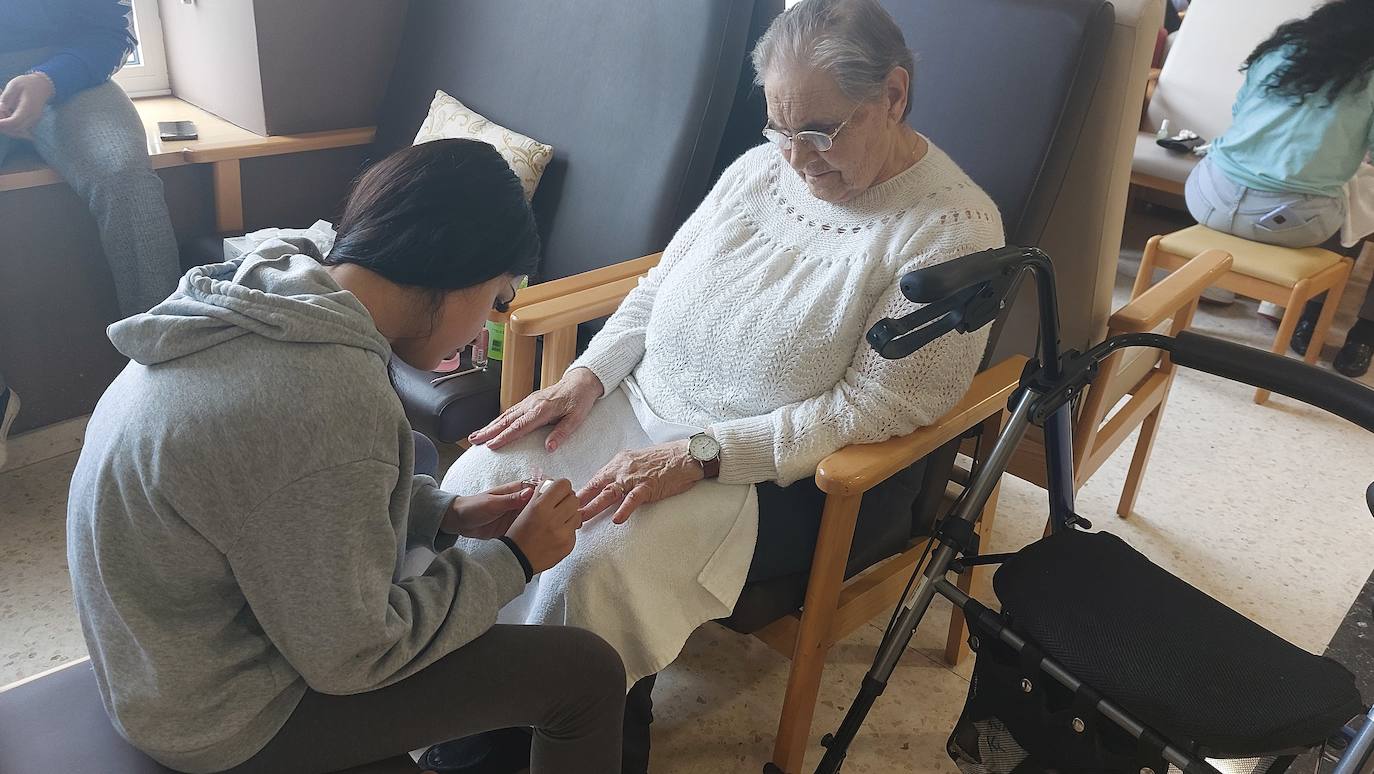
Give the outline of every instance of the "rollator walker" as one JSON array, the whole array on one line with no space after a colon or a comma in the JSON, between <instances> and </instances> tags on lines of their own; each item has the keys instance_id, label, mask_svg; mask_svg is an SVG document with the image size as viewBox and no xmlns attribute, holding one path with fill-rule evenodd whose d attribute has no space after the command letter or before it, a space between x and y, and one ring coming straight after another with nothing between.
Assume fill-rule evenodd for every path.
<instances>
[{"instance_id":1,"label":"rollator walker","mask_svg":"<svg viewBox=\"0 0 1374 774\"><path fill-rule=\"evenodd\" d=\"M1374 711L1364 704L1351 673L1335 662L1296 647L1156 565L1113 534L1088 532L1092 525L1074 509L1071 415L1074 401L1092 381L1105 357L1130 346L1164 349L1176 364L1287 395L1374 431L1374 390L1296 360L1187 331L1174 336L1146 333L1115 336L1085 351L1060 352L1057 303L1051 258L1038 249L1007 246L907 273L899 282L904 296L922 307L900 319L881 319L867 334L868 344L887 359L903 358L950 331L969 333L993 322L1026 276L1035 283L1039 304L1039 343L1011 400L1005 428L947 516L937 523L936 533L886 631L870 669L838 730L821 739L826 750L816 773L834 774L937 593L963 609L977 661L967 703L946 747L964 774L1055 774L1282 772L1301 754L1316 750L1338 774L1369 773L1374 742ZM1050 524L1047 536L1012 554L979 555L974 524L1031 424L1044 427ZM993 610L958 589L950 576L983 564L997 564L993 585L1003 609ZM1373 485L1366 494L1374 511Z\"/></svg>"}]
</instances>

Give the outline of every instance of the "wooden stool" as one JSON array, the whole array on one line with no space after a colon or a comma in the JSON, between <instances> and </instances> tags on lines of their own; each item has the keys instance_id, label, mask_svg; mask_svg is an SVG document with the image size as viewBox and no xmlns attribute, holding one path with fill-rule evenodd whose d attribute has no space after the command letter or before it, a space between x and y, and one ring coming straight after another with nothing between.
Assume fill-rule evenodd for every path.
<instances>
[{"instance_id":1,"label":"wooden stool","mask_svg":"<svg viewBox=\"0 0 1374 774\"><path fill-rule=\"evenodd\" d=\"M1147 243L1131 295L1137 296L1152 284L1154 269L1159 268L1172 272L1206 250L1221 249L1234 258L1231 270L1215 281L1212 285L1246 297L1284 305L1285 310L1271 351L1284 355L1306 302L1323 293L1327 294L1304 359L1308 364L1315 364L1320 354L1353 266L1352 260L1321 248L1288 248L1251 241L1200 226L1194 226L1171 234L1154 236ZM1253 400L1258 404L1266 403L1270 391L1258 389Z\"/></svg>"},{"instance_id":2,"label":"wooden stool","mask_svg":"<svg viewBox=\"0 0 1374 774\"><path fill-rule=\"evenodd\" d=\"M99 772L103 774L173 774L172 770L165 768L135 748L118 735L106 714L89 659L83 659L0 690L0 772ZM350 770L347 774L417 774L419 769L406 754Z\"/></svg>"}]
</instances>

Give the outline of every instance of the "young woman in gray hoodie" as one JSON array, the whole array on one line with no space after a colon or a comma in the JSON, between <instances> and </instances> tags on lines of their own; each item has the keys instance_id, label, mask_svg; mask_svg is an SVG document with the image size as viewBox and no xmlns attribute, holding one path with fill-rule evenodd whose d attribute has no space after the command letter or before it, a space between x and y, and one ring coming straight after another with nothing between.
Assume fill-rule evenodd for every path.
<instances>
[{"instance_id":1,"label":"young woman in gray hoodie","mask_svg":"<svg viewBox=\"0 0 1374 774\"><path fill-rule=\"evenodd\" d=\"M324 772L355 766L454 738L505 727L533 726L533 772L611 772L619 768L624 676L617 654L593 634L567 627L493 626L499 608L520 594L532 573L548 569L570 553L579 523L577 499L566 479L534 487L516 483L471 497L454 497L414 471L413 435L388 376L392 356L426 370L475 337L489 310L510 302L518 278L535 265L540 243L519 182L493 148L477 141L444 140L401 150L362 175L347 204L329 257L314 255L309 245L273 241L240 260L192 269L166 302L110 327L111 341L132 361L103 396L90 422L68 500L68 552L76 605L106 707L118 732L163 764L186 772ZM433 545L439 533L488 539L467 550L445 549L420 576L401 577L408 547Z\"/></svg>"}]
</instances>

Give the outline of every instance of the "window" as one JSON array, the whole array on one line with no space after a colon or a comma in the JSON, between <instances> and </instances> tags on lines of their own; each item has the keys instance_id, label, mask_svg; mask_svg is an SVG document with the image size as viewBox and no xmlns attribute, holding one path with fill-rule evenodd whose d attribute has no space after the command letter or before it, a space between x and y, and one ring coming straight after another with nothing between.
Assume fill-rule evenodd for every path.
<instances>
[{"instance_id":1,"label":"window","mask_svg":"<svg viewBox=\"0 0 1374 774\"><path fill-rule=\"evenodd\" d=\"M113 80L132 96L150 96L170 93L162 28L157 0L132 0L133 31L138 44L123 68L115 74Z\"/></svg>"}]
</instances>

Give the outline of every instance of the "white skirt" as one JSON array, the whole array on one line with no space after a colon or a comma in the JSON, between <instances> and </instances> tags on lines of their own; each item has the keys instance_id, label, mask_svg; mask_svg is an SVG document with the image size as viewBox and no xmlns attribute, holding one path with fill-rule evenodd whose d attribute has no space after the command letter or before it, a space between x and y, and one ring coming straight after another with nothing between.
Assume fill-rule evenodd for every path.
<instances>
[{"instance_id":1,"label":"white skirt","mask_svg":"<svg viewBox=\"0 0 1374 774\"><path fill-rule=\"evenodd\" d=\"M609 510L581 527L574 552L560 564L536 576L523 593L500 612L500 623L553 624L575 626L597 633L621 654L627 673L627 688L642 677L657 673L676 658L689 635L702 623L730 615L743 587L757 538L758 510L754 487L706 480L679 496L639 508L623 526L612 523ZM554 454L545 451L546 428L497 451L477 446L462 455L444 477L443 489L459 494L472 494L533 475L570 479L576 489L585 483L616 453L688 437L699 430L659 419L644 403L632 378L597 403L583 424Z\"/></svg>"}]
</instances>

